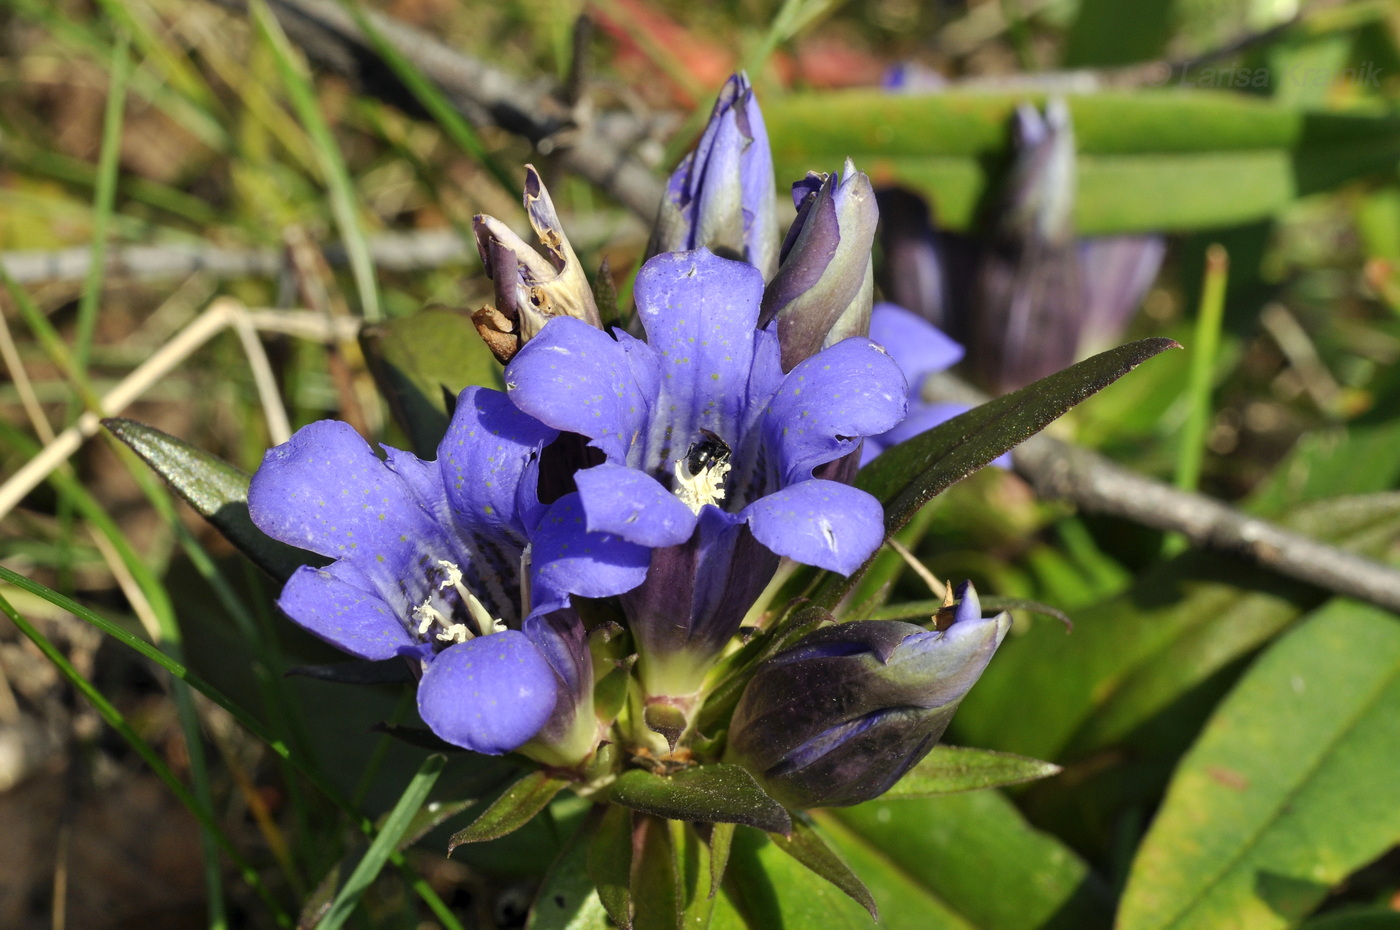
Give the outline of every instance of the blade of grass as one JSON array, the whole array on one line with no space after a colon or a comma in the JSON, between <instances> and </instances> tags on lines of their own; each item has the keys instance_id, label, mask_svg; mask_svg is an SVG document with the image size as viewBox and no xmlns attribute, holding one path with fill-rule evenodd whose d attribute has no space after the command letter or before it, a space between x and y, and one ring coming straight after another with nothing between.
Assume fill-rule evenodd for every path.
<instances>
[{"instance_id":1,"label":"blade of grass","mask_svg":"<svg viewBox=\"0 0 1400 930\"><path fill-rule=\"evenodd\" d=\"M78 672L61 652L43 634L20 615L5 596L0 593L0 609L24 636L38 648L68 682L95 708L106 723L124 739L199 822L204 834L215 838L222 850L229 856L248 884L269 908L280 927L293 927L292 919L263 884L256 870L247 862L211 815L208 808L196 799L150 745L130 726L122 715L93 684Z\"/></svg>"},{"instance_id":2,"label":"blade of grass","mask_svg":"<svg viewBox=\"0 0 1400 930\"><path fill-rule=\"evenodd\" d=\"M1194 344L1190 349L1191 355L1187 394L1188 412L1180 439L1174 481L1177 488L1192 492L1198 488L1211 416L1211 401L1213 376L1219 349L1228 275L1228 254L1222 246L1214 243L1207 250L1203 285L1194 334ZM1164 541L1163 550L1166 555L1178 554L1188 546L1184 537L1173 536Z\"/></svg>"},{"instance_id":3,"label":"blade of grass","mask_svg":"<svg viewBox=\"0 0 1400 930\"><path fill-rule=\"evenodd\" d=\"M446 760L446 756L435 754L425 760L395 805L372 844L336 896L325 915L317 925L318 930L338 930L350 915L360 898L379 873L418 813L441 772Z\"/></svg>"},{"instance_id":4,"label":"blade of grass","mask_svg":"<svg viewBox=\"0 0 1400 930\"><path fill-rule=\"evenodd\" d=\"M520 182L492 156L473 129L433 83L377 29L358 3L352 0L344 5L375 50L436 122L452 142L483 165L512 200L520 195Z\"/></svg>"},{"instance_id":5,"label":"blade of grass","mask_svg":"<svg viewBox=\"0 0 1400 930\"><path fill-rule=\"evenodd\" d=\"M374 269L363 230L358 220L353 182L332 134L317 104L311 81L304 62L288 40L280 25L261 0L251 0L250 7L258 33L272 50L279 75L300 120L311 139L329 196L332 210L341 234L359 295L362 315L368 322L378 322L382 316Z\"/></svg>"}]
</instances>

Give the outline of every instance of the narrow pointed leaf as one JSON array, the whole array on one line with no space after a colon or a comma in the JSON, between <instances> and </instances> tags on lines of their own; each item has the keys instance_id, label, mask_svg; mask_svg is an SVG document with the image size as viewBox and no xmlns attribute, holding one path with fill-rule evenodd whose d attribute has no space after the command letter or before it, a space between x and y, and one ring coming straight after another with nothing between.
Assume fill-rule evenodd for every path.
<instances>
[{"instance_id":1,"label":"narrow pointed leaf","mask_svg":"<svg viewBox=\"0 0 1400 930\"><path fill-rule=\"evenodd\" d=\"M711 852L710 859L711 880L710 895L713 897L721 886L728 864L736 825L732 823L713 823L709 840Z\"/></svg>"},{"instance_id":2,"label":"narrow pointed leaf","mask_svg":"<svg viewBox=\"0 0 1400 930\"><path fill-rule=\"evenodd\" d=\"M526 930L608 930L612 927L586 864L591 855L589 826L586 822L570 839L551 865L537 893L526 924Z\"/></svg>"},{"instance_id":3,"label":"narrow pointed leaf","mask_svg":"<svg viewBox=\"0 0 1400 930\"><path fill-rule=\"evenodd\" d=\"M382 828L318 924L318 930L337 930L348 918L364 892L375 879L412 825L429 792L440 774L446 760L442 755L434 755L425 760L384 822Z\"/></svg>"},{"instance_id":4,"label":"narrow pointed leaf","mask_svg":"<svg viewBox=\"0 0 1400 930\"><path fill-rule=\"evenodd\" d=\"M991 930L1105 930L1112 925L1112 900L1105 886L1077 854L1054 837L1031 826L1004 795L996 791L979 791L922 799L878 800L848 808L820 812L814 817L828 839L839 850L871 890L889 926ZM995 888L1014 889L1014 893L989 893L989 869L994 862ZM922 923L908 919L917 914Z\"/></svg>"},{"instance_id":5,"label":"narrow pointed leaf","mask_svg":"<svg viewBox=\"0 0 1400 930\"><path fill-rule=\"evenodd\" d=\"M478 801L474 797L455 801L434 801L424 804L404 831L398 848L402 851L420 840L437 827L467 810ZM381 821L380 830L385 826Z\"/></svg>"},{"instance_id":6,"label":"narrow pointed leaf","mask_svg":"<svg viewBox=\"0 0 1400 930\"><path fill-rule=\"evenodd\" d=\"M913 799L1018 784L1058 774L1062 769L1052 763L1017 755L979 749L941 745L935 747L923 760L881 797L888 799Z\"/></svg>"},{"instance_id":7,"label":"narrow pointed leaf","mask_svg":"<svg viewBox=\"0 0 1400 930\"><path fill-rule=\"evenodd\" d=\"M869 930L871 923L869 913L834 886L782 851L765 834L749 829L738 829L735 835L722 898L728 899L715 908L715 925L734 926L728 918L731 905L750 930L766 930L770 928L818 928L822 930ZM923 914L919 914L921 930L931 926Z\"/></svg>"},{"instance_id":8,"label":"narrow pointed leaf","mask_svg":"<svg viewBox=\"0 0 1400 930\"><path fill-rule=\"evenodd\" d=\"M791 836L770 835L770 839L777 848L791 856L812 872L829 882L863 907L869 913L872 920L879 921L879 909L869 890L842 857L835 851L809 822L799 819L794 821Z\"/></svg>"},{"instance_id":9,"label":"narrow pointed leaf","mask_svg":"<svg viewBox=\"0 0 1400 930\"><path fill-rule=\"evenodd\" d=\"M471 825L455 834L449 842L448 854L462 844L488 841L507 835L523 826L548 805L551 800L570 783L564 780L553 778L543 771L537 771L526 775L509 788L488 807Z\"/></svg>"},{"instance_id":10,"label":"narrow pointed leaf","mask_svg":"<svg viewBox=\"0 0 1400 930\"><path fill-rule=\"evenodd\" d=\"M269 538L251 522L247 506L248 474L221 459L154 428L129 419L109 418L102 423L171 485L173 489L236 547L274 578L284 582L300 565L325 563L323 558Z\"/></svg>"},{"instance_id":11,"label":"narrow pointed leaf","mask_svg":"<svg viewBox=\"0 0 1400 930\"><path fill-rule=\"evenodd\" d=\"M636 903L634 927L638 930L680 930L683 901L677 857L668 821L653 817L641 817L634 820L630 895Z\"/></svg>"},{"instance_id":12,"label":"narrow pointed leaf","mask_svg":"<svg viewBox=\"0 0 1400 930\"><path fill-rule=\"evenodd\" d=\"M639 770L626 771L613 785L611 795L613 802L632 809L664 818L700 823L707 822L733 823L755 827L768 832L787 833L791 828L791 819L783 807L766 794L750 774L738 765L717 764L685 769L667 778Z\"/></svg>"},{"instance_id":13,"label":"narrow pointed leaf","mask_svg":"<svg viewBox=\"0 0 1400 930\"><path fill-rule=\"evenodd\" d=\"M328 682L357 685L400 684L414 682L412 668L401 658L392 658L385 660L362 660L320 665L298 666L287 669L286 674L306 677Z\"/></svg>"},{"instance_id":14,"label":"narrow pointed leaf","mask_svg":"<svg viewBox=\"0 0 1400 930\"><path fill-rule=\"evenodd\" d=\"M1029 438L1082 401L1106 387L1143 362L1171 348L1180 348L1173 340L1157 337L1112 349L974 409L885 451L857 475L856 485L877 497L884 506L888 534L900 529L932 497Z\"/></svg>"},{"instance_id":15,"label":"narrow pointed leaf","mask_svg":"<svg viewBox=\"0 0 1400 930\"><path fill-rule=\"evenodd\" d=\"M1177 770L1161 808L1134 861L1118 919L1122 930L1219 926L1282 928L1297 925L1345 877L1400 842L1400 806L1395 803L1394 775L1400 765L1400 625L1386 611L1338 599L1272 646L1247 672L1216 712Z\"/></svg>"},{"instance_id":16,"label":"narrow pointed leaf","mask_svg":"<svg viewBox=\"0 0 1400 930\"><path fill-rule=\"evenodd\" d=\"M503 387L500 367L476 331L469 315L442 308L432 308L407 316L362 328L360 341L374 377L395 418L407 434L416 454L426 459L436 458L436 448L446 431L450 416L443 394L454 397L470 384L499 389Z\"/></svg>"},{"instance_id":17,"label":"narrow pointed leaf","mask_svg":"<svg viewBox=\"0 0 1400 930\"><path fill-rule=\"evenodd\" d=\"M587 872L608 915L623 930L632 930L632 907L630 889L632 850L632 813L629 809L615 805L607 805L601 812L597 826L590 839L586 861Z\"/></svg>"}]
</instances>

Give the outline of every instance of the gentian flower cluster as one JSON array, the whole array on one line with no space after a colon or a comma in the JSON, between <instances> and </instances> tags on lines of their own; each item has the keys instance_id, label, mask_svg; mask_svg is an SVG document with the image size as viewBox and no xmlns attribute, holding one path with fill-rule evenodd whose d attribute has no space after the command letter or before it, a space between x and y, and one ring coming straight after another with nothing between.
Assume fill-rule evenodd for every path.
<instances>
[{"instance_id":1,"label":"gentian flower cluster","mask_svg":"<svg viewBox=\"0 0 1400 930\"><path fill-rule=\"evenodd\" d=\"M871 181L848 162L839 173L810 175L792 187L797 218L781 243L776 230L771 155L751 86L738 74L725 86L698 147L671 178L646 261L636 277L634 329L604 329L590 288L538 173L528 168L524 203L542 252L493 217L475 218L477 244L496 296L472 318L504 368L505 393L470 387L459 396L435 462L387 447L382 459L344 423L314 422L268 453L248 495L252 518L267 535L335 560L324 568L302 567L287 583L278 606L304 628L364 660L405 660L417 674L419 714L441 739L484 754L519 751L595 790L630 759L677 765L719 763L723 746L697 727L719 662L734 651L746 617L762 627L788 607L760 602L783 561L845 575L855 573L885 541L881 503L850 483L862 459L955 413L923 404L910 387L957 360L962 349L917 317L893 305L875 306L871 250L878 216ZM833 623L816 630L754 670L734 713L726 759L747 769L774 798L794 808L855 803L884 791L931 748L1006 632L1006 615L983 618L976 594L966 585L946 621L930 629L903 623ZM626 699L595 700L595 684L616 671L629 678ZM625 631L625 658L599 645ZM604 743L620 743L623 753L598 753Z\"/></svg>"}]
</instances>

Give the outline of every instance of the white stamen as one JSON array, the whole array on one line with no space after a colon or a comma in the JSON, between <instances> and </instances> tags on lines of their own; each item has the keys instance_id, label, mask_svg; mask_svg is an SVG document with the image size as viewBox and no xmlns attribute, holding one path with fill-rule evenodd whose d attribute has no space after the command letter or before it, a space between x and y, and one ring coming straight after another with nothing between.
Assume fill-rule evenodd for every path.
<instances>
[{"instance_id":1,"label":"white stamen","mask_svg":"<svg viewBox=\"0 0 1400 930\"><path fill-rule=\"evenodd\" d=\"M474 638L467 625L458 623L460 624L453 624L438 632L435 637L437 640L445 642L464 643L470 639Z\"/></svg>"},{"instance_id":2,"label":"white stamen","mask_svg":"<svg viewBox=\"0 0 1400 930\"><path fill-rule=\"evenodd\" d=\"M418 632L419 636L425 636L435 623L445 627L449 625L447 619L435 608L431 606L430 599L426 599L423 603L414 608L412 614L414 619L419 621Z\"/></svg>"},{"instance_id":3,"label":"white stamen","mask_svg":"<svg viewBox=\"0 0 1400 930\"><path fill-rule=\"evenodd\" d=\"M439 589L445 589L451 587L457 587L460 591L463 574L457 565L449 561L443 560L439 560L437 564L444 569L445 576L443 581L439 584Z\"/></svg>"},{"instance_id":4,"label":"white stamen","mask_svg":"<svg viewBox=\"0 0 1400 930\"><path fill-rule=\"evenodd\" d=\"M701 469L698 474L691 474L688 466L687 459L683 457L675 462L674 469L675 483L674 488L676 495L697 515L705 504L715 504L725 498L724 481L731 469L730 463L726 460L718 461L707 467Z\"/></svg>"}]
</instances>

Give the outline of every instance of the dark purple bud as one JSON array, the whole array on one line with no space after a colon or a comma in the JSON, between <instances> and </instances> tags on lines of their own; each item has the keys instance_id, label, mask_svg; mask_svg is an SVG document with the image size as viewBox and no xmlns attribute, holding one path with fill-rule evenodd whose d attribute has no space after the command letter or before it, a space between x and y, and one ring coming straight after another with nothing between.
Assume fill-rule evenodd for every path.
<instances>
[{"instance_id":1,"label":"dark purple bud","mask_svg":"<svg viewBox=\"0 0 1400 930\"><path fill-rule=\"evenodd\" d=\"M739 701L730 727L728 757L748 768L772 796L791 809L856 804L882 795L936 744L964 696L980 676L1011 625L1008 614L983 618L978 598L970 583L964 583L950 623L937 622L934 630L895 621L862 621L833 625L814 632L759 667Z\"/></svg>"},{"instance_id":2,"label":"dark purple bud","mask_svg":"<svg viewBox=\"0 0 1400 930\"><path fill-rule=\"evenodd\" d=\"M1072 219L1076 165L1073 134L1067 107L1061 99L1048 102L1044 118L1028 104L1017 109L1014 131L1017 153L1006 184L1002 207L977 262L976 283L965 329L970 361L979 380L997 392L1011 391L1055 372L1117 340L1155 276L1163 254L1163 241L1156 237L1127 237L1080 242L1075 239Z\"/></svg>"},{"instance_id":3,"label":"dark purple bud","mask_svg":"<svg viewBox=\"0 0 1400 930\"><path fill-rule=\"evenodd\" d=\"M708 123L696 147L670 177L648 248L648 258L662 252L693 250L702 246L723 257L745 261L760 269L766 282L777 271L778 249L773 163L762 116L747 76L741 72L732 76L719 94Z\"/></svg>"},{"instance_id":4,"label":"dark purple bud","mask_svg":"<svg viewBox=\"0 0 1400 930\"><path fill-rule=\"evenodd\" d=\"M566 316L575 317L601 329L601 323L593 292L578 259L564 233L559 218L537 171L527 164L524 203L528 218L543 248L543 255L495 217L478 215L472 220L477 246L488 276L494 283L497 304L474 313L474 321L487 344L504 364L520 347L534 337L550 318Z\"/></svg>"},{"instance_id":5,"label":"dark purple bud","mask_svg":"<svg viewBox=\"0 0 1400 930\"><path fill-rule=\"evenodd\" d=\"M867 334L873 297L871 251L879 213L869 178L848 159L840 176L811 174L792 188L799 212L783 244L778 272L765 291L759 325L765 326L776 317L781 348L781 366L785 372L822 349L851 336Z\"/></svg>"},{"instance_id":6,"label":"dark purple bud","mask_svg":"<svg viewBox=\"0 0 1400 930\"><path fill-rule=\"evenodd\" d=\"M1082 239L1077 243L1082 291L1082 309L1077 356L1082 358L1111 347L1120 341L1135 311L1154 282L1165 256L1166 242L1161 235L1126 235Z\"/></svg>"}]
</instances>

